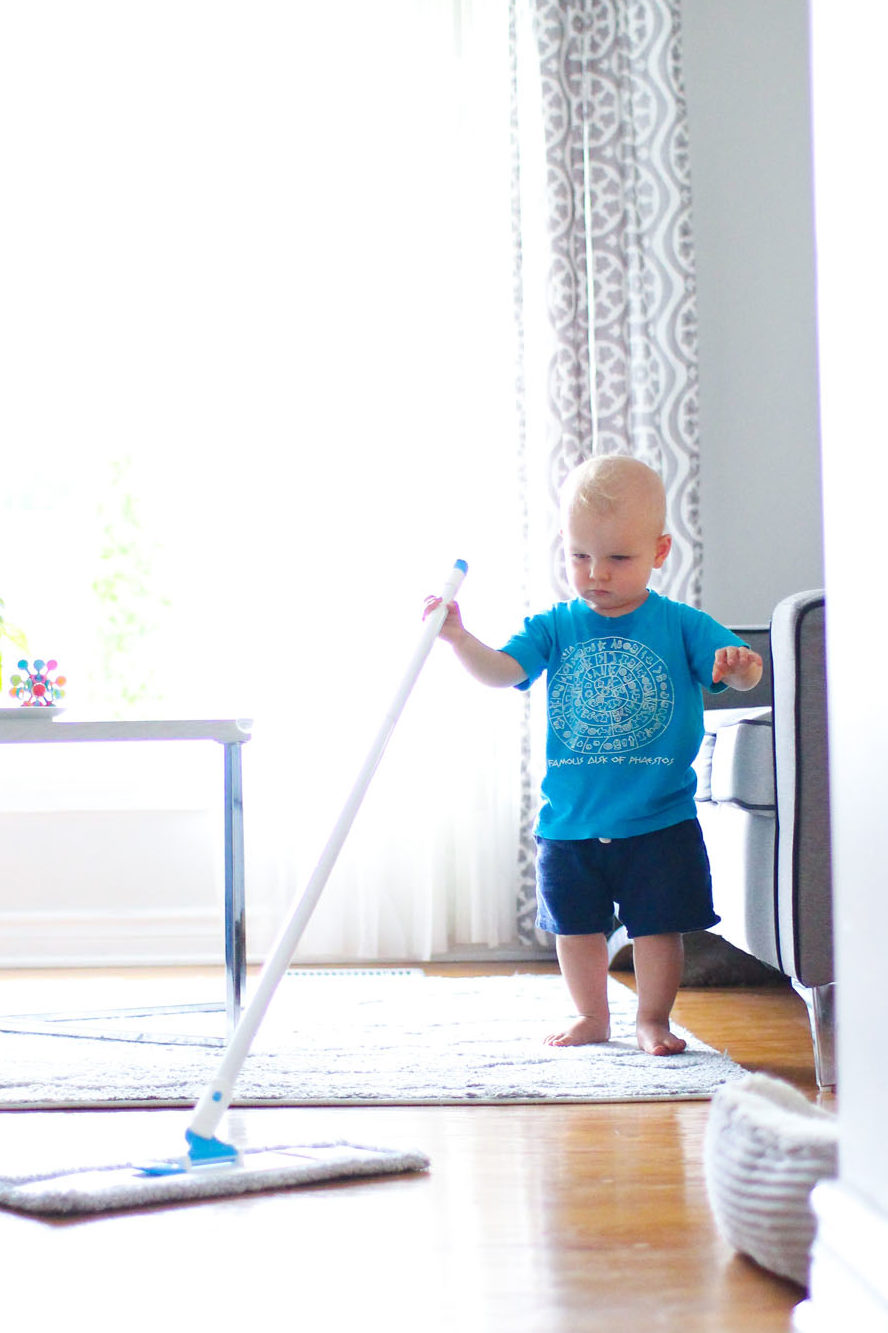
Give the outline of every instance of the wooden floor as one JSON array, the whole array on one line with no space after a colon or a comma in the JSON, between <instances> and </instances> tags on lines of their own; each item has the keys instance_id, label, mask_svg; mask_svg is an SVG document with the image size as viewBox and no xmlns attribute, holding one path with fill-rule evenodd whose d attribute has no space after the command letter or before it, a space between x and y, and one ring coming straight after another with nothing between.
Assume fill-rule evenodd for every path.
<instances>
[{"instance_id":1,"label":"wooden floor","mask_svg":"<svg viewBox=\"0 0 888 1333\"><path fill-rule=\"evenodd\" d=\"M328 1330L421 1330L427 1333L581 1333L585 1330L679 1330L683 1333L790 1330L792 1309L804 1293L731 1252L716 1234L708 1208L701 1158L707 1103L678 1102L587 1106L261 1110L233 1112L231 1128L260 1116L278 1142L300 1142L319 1134L371 1144L421 1148L433 1161L429 1174L323 1186L239 1200L207 1202L55 1224L0 1212L3 1327L163 1330L281 1326L318 1333ZM775 1074L817 1097L804 1004L790 990L682 990L675 1013L677 1021L748 1068ZM187 1116L181 1111L0 1113L5 1145L71 1132L137 1153L148 1123L155 1138L159 1116L169 1120L170 1153L179 1152ZM15 987L46 994L47 974L6 974L0 978L0 1012L12 1012Z\"/></svg>"}]
</instances>

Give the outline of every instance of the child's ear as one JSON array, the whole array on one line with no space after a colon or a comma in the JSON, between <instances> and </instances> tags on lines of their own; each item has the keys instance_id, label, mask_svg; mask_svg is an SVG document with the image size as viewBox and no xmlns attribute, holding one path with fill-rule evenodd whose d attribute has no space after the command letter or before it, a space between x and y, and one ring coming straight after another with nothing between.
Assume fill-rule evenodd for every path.
<instances>
[{"instance_id":1,"label":"child's ear","mask_svg":"<svg viewBox=\"0 0 888 1333\"><path fill-rule=\"evenodd\" d=\"M657 539L655 560L653 567L657 569L661 568L667 557L671 549L672 543L672 538L670 534L663 534Z\"/></svg>"}]
</instances>

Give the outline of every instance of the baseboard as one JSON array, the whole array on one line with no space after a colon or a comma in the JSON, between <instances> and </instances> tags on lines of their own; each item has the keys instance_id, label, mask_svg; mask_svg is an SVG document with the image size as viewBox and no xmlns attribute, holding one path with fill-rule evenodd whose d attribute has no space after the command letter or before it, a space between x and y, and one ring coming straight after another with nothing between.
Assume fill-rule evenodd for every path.
<instances>
[{"instance_id":1,"label":"baseboard","mask_svg":"<svg viewBox=\"0 0 888 1333\"><path fill-rule=\"evenodd\" d=\"M888 1217L876 1211L870 1203L851 1191L839 1181L824 1181L816 1187L810 1199L819 1224L812 1253L808 1299L795 1309L792 1327L799 1333L832 1333L841 1328L868 1330L877 1333L888 1330Z\"/></svg>"},{"instance_id":2,"label":"baseboard","mask_svg":"<svg viewBox=\"0 0 888 1333\"><path fill-rule=\"evenodd\" d=\"M97 967L163 965L215 965L224 960L224 928L222 912L198 909L178 911L166 910L138 910L115 914L99 911L0 914L0 968Z\"/></svg>"},{"instance_id":3,"label":"baseboard","mask_svg":"<svg viewBox=\"0 0 888 1333\"><path fill-rule=\"evenodd\" d=\"M503 945L499 946L474 945L464 945L433 954L428 961L435 963L452 963L469 964L489 962L493 963L548 962L556 960L555 949L542 946Z\"/></svg>"},{"instance_id":4,"label":"baseboard","mask_svg":"<svg viewBox=\"0 0 888 1333\"><path fill-rule=\"evenodd\" d=\"M0 911L0 969L62 968L220 965L224 960L224 933L222 906L218 908L159 909L105 910L26 912ZM542 947L494 946L462 946L434 955L430 962L511 963L553 961L554 950ZM247 924L248 960L262 963L281 923L270 911L260 906L249 910ZM343 964L343 958L312 955L311 962ZM401 957L376 962L404 962Z\"/></svg>"}]
</instances>

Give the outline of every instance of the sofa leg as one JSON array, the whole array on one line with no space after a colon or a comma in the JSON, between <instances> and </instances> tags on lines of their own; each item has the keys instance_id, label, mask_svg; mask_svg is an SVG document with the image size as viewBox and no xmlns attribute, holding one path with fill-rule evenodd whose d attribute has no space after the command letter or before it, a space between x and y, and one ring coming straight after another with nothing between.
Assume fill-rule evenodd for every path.
<instances>
[{"instance_id":1,"label":"sofa leg","mask_svg":"<svg viewBox=\"0 0 888 1333\"><path fill-rule=\"evenodd\" d=\"M836 1089L837 1075L835 1035L835 984L830 983L810 988L804 986L794 979L793 986L805 1001L808 1010L814 1050L816 1080L821 1091L827 1091Z\"/></svg>"}]
</instances>

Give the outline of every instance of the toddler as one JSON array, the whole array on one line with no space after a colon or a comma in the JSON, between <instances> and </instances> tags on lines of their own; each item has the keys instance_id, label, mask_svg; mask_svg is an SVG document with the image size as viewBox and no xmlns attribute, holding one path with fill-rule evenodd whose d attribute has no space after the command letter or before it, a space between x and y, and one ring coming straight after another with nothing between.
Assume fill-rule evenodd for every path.
<instances>
[{"instance_id":1,"label":"toddler","mask_svg":"<svg viewBox=\"0 0 888 1333\"><path fill-rule=\"evenodd\" d=\"M633 940L637 993L637 1039L642 1050L661 1057L679 1053L686 1045L669 1027L683 966L682 935L716 925L708 860L696 814L692 765L703 736L701 688L751 690L761 678L762 660L732 632L702 612L654 593L647 586L652 570L662 567L672 544L665 530L665 491L659 476L643 462L624 456L598 456L570 473L561 491L562 534L567 573L574 597L526 620L523 629L498 650L465 630L457 602L451 603L440 634L473 677L490 686L527 688L546 672L548 703L546 771L537 826L537 926L555 935L559 965L578 1015L574 1023L546 1038L553 1046L606 1042L610 1034L607 995L607 936L615 911ZM428 598L426 614L441 600Z\"/></svg>"}]
</instances>

